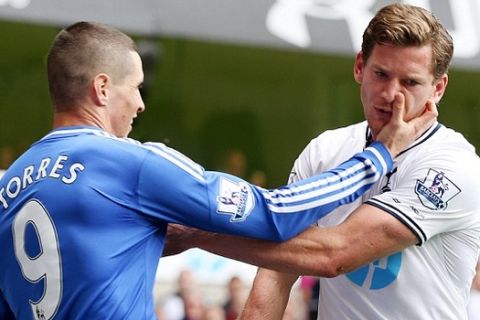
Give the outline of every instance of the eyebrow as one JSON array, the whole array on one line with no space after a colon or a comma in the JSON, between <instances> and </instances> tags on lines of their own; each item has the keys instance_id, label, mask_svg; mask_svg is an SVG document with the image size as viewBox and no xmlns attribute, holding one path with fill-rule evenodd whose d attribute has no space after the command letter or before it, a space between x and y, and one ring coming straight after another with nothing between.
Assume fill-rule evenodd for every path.
<instances>
[{"instance_id":1,"label":"eyebrow","mask_svg":"<svg viewBox=\"0 0 480 320\"><path fill-rule=\"evenodd\" d=\"M422 83L428 81L428 79L417 73L412 73L414 74L407 74L407 75L402 77L403 79L407 79L416 81L420 83ZM377 64L373 64L372 67L375 71L381 71L386 73L388 74L392 73L389 70Z\"/></svg>"}]
</instances>

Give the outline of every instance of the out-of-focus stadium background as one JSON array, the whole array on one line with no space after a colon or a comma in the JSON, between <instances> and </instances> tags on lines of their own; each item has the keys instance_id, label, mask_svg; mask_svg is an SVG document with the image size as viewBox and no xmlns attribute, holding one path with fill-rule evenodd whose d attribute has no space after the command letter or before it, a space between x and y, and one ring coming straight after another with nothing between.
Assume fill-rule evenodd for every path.
<instances>
[{"instance_id":1,"label":"out-of-focus stadium background","mask_svg":"<svg viewBox=\"0 0 480 320\"><path fill-rule=\"evenodd\" d=\"M356 35L346 27L354 24L339 5L360 7L372 14L377 7L390 1L324 1L314 0L297 2L310 4L299 17L304 17L310 41L300 48L301 40L285 37L286 31L278 30L268 18L280 3L287 5L296 1L265 0L240 6L236 1L166 1L129 2L130 12L121 10L126 1L68 1L2 0L0 4L0 120L0 147L12 147L17 154L50 129L51 116L44 64L49 45L59 28L82 18L114 23L127 27L125 31L135 37L144 55L147 83L145 99L147 110L138 120L132 136L141 140L163 141L185 153L209 169L229 169L248 178L256 169L265 172L267 186L276 186L284 183L294 159L309 140L324 130L363 120L357 84L353 81L352 69L355 41L351 40ZM458 53L451 71L449 87L440 107L440 121L463 132L475 146L480 144L480 128L477 124L480 114L480 90L475 89L480 80L480 26L477 22L469 32L465 21L480 17L478 1L460 1L411 1L436 9L458 41L456 49ZM140 30L147 3L151 4L150 16L144 16L143 20L159 19L157 24ZM278 14L293 34L297 28L295 19ZM466 10L461 19L455 17L459 7ZM239 21L238 15L251 20ZM159 18L151 17L158 10Z\"/></svg>"},{"instance_id":2,"label":"out-of-focus stadium background","mask_svg":"<svg viewBox=\"0 0 480 320\"><path fill-rule=\"evenodd\" d=\"M53 38L60 28L79 20L94 20L114 25L136 38L143 57L146 80L144 98L147 109L136 121L132 137L144 141L161 141L186 154L208 169L228 171L269 187L283 184L296 157L305 145L320 132L363 120L358 87L352 76L353 59L365 24L378 7L393 1L353 0L317 0L181 1L177 0L129 1L0 0L0 165L7 166L8 162L51 129L51 114L45 70L45 57ZM408 2L430 8L446 24L454 37L457 51L450 73L450 81L446 95L440 105L440 121L464 134L476 147L480 147L480 89L480 4L475 0L417 0ZM239 274L248 282L253 276L255 268L193 251L178 258L170 258L160 265L165 272L158 278L171 286L182 267L197 269L199 277L210 283L225 282L231 275Z\"/></svg>"}]
</instances>

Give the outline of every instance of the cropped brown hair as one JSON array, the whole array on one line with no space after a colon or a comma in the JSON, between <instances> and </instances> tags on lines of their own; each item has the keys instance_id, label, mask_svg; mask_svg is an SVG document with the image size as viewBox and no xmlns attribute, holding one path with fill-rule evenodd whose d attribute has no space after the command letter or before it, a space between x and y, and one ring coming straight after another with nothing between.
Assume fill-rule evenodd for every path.
<instances>
[{"instance_id":1,"label":"cropped brown hair","mask_svg":"<svg viewBox=\"0 0 480 320\"><path fill-rule=\"evenodd\" d=\"M47 59L47 69L50 94L55 108L72 106L85 96L88 84L99 73L106 73L111 77L113 82L120 83L132 69L132 65L128 62L129 52L136 51L136 46L131 38L117 29L97 23L89 22L78 22L60 31L54 40Z\"/></svg>"},{"instance_id":2,"label":"cropped brown hair","mask_svg":"<svg viewBox=\"0 0 480 320\"><path fill-rule=\"evenodd\" d=\"M453 54L454 48L452 38L446 29L432 13L420 7L398 3L382 7L370 22L363 35L362 52L364 63L366 63L373 49L376 44L388 44L401 47L431 45L432 47L432 72L436 80L439 79L443 74L447 73Z\"/></svg>"}]
</instances>

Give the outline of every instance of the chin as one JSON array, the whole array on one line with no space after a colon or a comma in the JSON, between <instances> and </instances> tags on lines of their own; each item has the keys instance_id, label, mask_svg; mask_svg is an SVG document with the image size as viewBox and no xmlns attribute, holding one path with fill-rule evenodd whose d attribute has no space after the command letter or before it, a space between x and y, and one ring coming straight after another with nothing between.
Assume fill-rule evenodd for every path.
<instances>
[{"instance_id":1,"label":"chin","mask_svg":"<svg viewBox=\"0 0 480 320\"><path fill-rule=\"evenodd\" d=\"M375 137L379 132L384 125L383 123L379 123L378 121L368 121L368 126L370 130L373 137Z\"/></svg>"},{"instance_id":2,"label":"chin","mask_svg":"<svg viewBox=\"0 0 480 320\"><path fill-rule=\"evenodd\" d=\"M125 130L123 131L119 131L114 134L115 136L119 138L123 138L127 137L130 131Z\"/></svg>"}]
</instances>

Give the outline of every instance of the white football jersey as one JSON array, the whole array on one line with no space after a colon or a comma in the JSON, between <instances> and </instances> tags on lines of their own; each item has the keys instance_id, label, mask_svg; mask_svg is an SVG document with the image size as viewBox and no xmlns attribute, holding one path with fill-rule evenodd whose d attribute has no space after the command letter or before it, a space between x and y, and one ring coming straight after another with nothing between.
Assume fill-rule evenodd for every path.
<instances>
[{"instance_id":1,"label":"white football jersey","mask_svg":"<svg viewBox=\"0 0 480 320\"><path fill-rule=\"evenodd\" d=\"M319 226L330 226L338 224L347 218L350 213L364 202L377 207L396 218L410 229L418 237L418 245L409 247L402 251L372 262L350 273L329 279L325 278L320 279L319 319L467 319L466 310L470 287L479 253L480 239L480 161L473 148L462 135L437 123L396 158L393 171L374 185L362 198L351 204L340 207L318 222ZM291 183L336 166L364 148L367 144L369 133L366 121L343 128L327 131L311 141L295 162L290 178Z\"/></svg>"}]
</instances>

